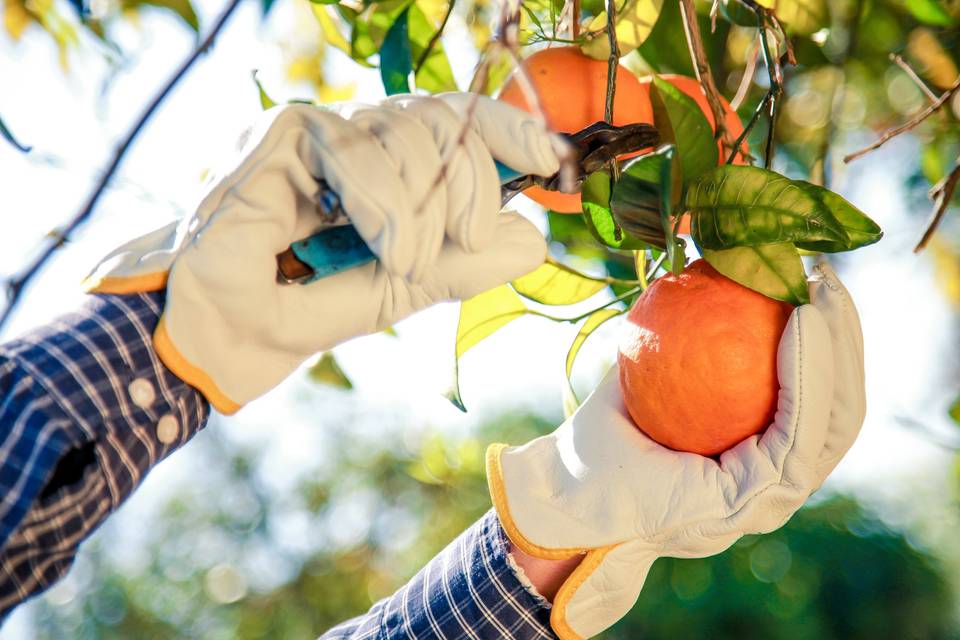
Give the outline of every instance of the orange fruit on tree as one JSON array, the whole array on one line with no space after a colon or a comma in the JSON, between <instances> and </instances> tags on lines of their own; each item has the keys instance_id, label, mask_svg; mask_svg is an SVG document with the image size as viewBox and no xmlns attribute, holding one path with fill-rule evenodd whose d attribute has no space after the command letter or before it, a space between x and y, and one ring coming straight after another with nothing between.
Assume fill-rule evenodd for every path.
<instances>
[{"instance_id":1,"label":"orange fruit on tree","mask_svg":"<svg viewBox=\"0 0 960 640\"><path fill-rule=\"evenodd\" d=\"M779 390L776 361L779 341L794 306L753 291L720 274L704 260L696 260L679 275L668 274L653 282L628 313L627 329L621 340L618 356L620 383L626 408L638 428L655 441L672 449L710 456L721 453L751 435L760 432L773 421Z\"/></svg>"},{"instance_id":2,"label":"orange fruit on tree","mask_svg":"<svg viewBox=\"0 0 960 640\"><path fill-rule=\"evenodd\" d=\"M573 133L595 122L604 120L607 77L607 62L593 59L585 55L575 46L545 48L523 60L523 68L532 86L549 127L558 132ZM652 123L653 117L648 92L644 92L635 76L623 66L619 66L615 77L616 90L614 97L613 124ZM580 195L548 191L532 186L523 193L546 208L563 213L579 213L581 209ZM537 110L529 100L518 70L507 80L500 93L499 99L532 113Z\"/></svg>"}]
</instances>

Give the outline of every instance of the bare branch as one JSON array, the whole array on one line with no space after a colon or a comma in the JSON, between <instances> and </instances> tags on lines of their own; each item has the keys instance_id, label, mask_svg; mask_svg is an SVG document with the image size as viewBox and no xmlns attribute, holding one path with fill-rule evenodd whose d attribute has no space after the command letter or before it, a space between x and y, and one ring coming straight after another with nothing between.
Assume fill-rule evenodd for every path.
<instances>
[{"instance_id":1,"label":"bare branch","mask_svg":"<svg viewBox=\"0 0 960 640\"><path fill-rule=\"evenodd\" d=\"M760 45L759 40L756 40L753 45L747 57L744 73L737 91L730 103L732 109L736 111L746 97L753 80L760 51Z\"/></svg>"},{"instance_id":2,"label":"bare branch","mask_svg":"<svg viewBox=\"0 0 960 640\"><path fill-rule=\"evenodd\" d=\"M726 116L717 87L713 78L703 43L696 12L693 0L679 0L684 28L696 75L704 91L716 124L715 138L721 140L725 149L736 149L734 142L726 126Z\"/></svg>"},{"instance_id":3,"label":"bare branch","mask_svg":"<svg viewBox=\"0 0 960 640\"><path fill-rule=\"evenodd\" d=\"M960 88L960 77L958 77L954 84L943 93L939 98L920 113L903 124L887 131L878 138L875 142L860 150L843 157L844 163L848 163L877 149L891 139L916 127L946 104Z\"/></svg>"},{"instance_id":4,"label":"bare branch","mask_svg":"<svg viewBox=\"0 0 960 640\"><path fill-rule=\"evenodd\" d=\"M918 75L911 65L904 60L899 54L890 53L889 58L903 70L914 83L926 96L932 103L936 102L938 98L924 81Z\"/></svg>"},{"instance_id":5,"label":"bare branch","mask_svg":"<svg viewBox=\"0 0 960 640\"><path fill-rule=\"evenodd\" d=\"M915 254L921 252L927 245L939 226L950 204L960 179L960 157L958 157L951 172L933 187L928 194L934 203L934 208L920 239L914 249Z\"/></svg>"},{"instance_id":6,"label":"bare branch","mask_svg":"<svg viewBox=\"0 0 960 640\"><path fill-rule=\"evenodd\" d=\"M439 41L455 6L456 0L449 0L447 10L438 29L433 35L418 59L414 67L414 76L418 73Z\"/></svg>"},{"instance_id":7,"label":"bare branch","mask_svg":"<svg viewBox=\"0 0 960 640\"><path fill-rule=\"evenodd\" d=\"M607 20L606 30L610 51L608 58L608 70L606 91L605 120L609 123L613 123L615 92L616 88L616 74L619 66L620 50L616 32L616 21L617 15L616 0L606 0Z\"/></svg>"},{"instance_id":8,"label":"bare branch","mask_svg":"<svg viewBox=\"0 0 960 640\"><path fill-rule=\"evenodd\" d=\"M230 0L216 20L205 38L180 65L148 105L118 146L110 163L105 170L85 203L54 238L52 242L17 276L7 283L8 293L8 303L0 318L0 330L3 327L20 301L25 288L57 250L67 242L71 234L91 216L98 202L120 165L126 153L153 114L198 59L208 51L242 0Z\"/></svg>"}]
</instances>

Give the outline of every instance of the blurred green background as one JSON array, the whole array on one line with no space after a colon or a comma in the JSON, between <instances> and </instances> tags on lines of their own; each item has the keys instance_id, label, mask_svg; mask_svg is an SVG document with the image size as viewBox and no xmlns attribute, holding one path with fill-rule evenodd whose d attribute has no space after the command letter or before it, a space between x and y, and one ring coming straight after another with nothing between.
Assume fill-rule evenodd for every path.
<instances>
[{"instance_id":1,"label":"blurred green background","mask_svg":"<svg viewBox=\"0 0 960 640\"><path fill-rule=\"evenodd\" d=\"M848 167L839 159L923 110L936 97L960 77L960 3L955 0L784 0L773 3L792 38L798 65L785 67L785 99L778 119L776 170L837 189L884 226L886 237L876 246L836 260L861 309L866 339L870 411L863 435L832 481L781 532L746 538L715 559L657 561L634 611L606 634L607 638L960 638L960 550L956 455L959 439L958 328L960 305L960 226L952 209L926 253L910 251L932 208L926 192L952 171L960 153L960 99L956 95L919 127ZM136 497L87 543L68 579L12 616L0 636L14 638L312 638L393 591L489 507L481 462L489 441L522 442L559 424L563 358L577 328L524 319L480 346L461 365L461 386L471 412L463 417L435 393L448 377L457 309L445 307L397 326L398 337L378 336L346 345L234 419L219 418L150 477ZM16 213L0 234L0 274L12 275L37 244L75 208L125 128L221 7L211 0L106 0L81 4L50 0L6 0L0 54L7 79L0 97L0 116L20 142L35 146L29 155L0 143L4 209ZM244 4L207 59L201 62L144 133L90 226L54 262L30 293L7 336L45 320L80 300L72 285L93 260L123 239L184 213L204 171L260 109L253 68L272 99L375 99L382 94L376 51L398 1L336 5L285 0ZM468 88L499 7L487 0L457 3L442 40L429 89ZM629 260L596 244L578 217L547 215L528 202L519 206L550 235L552 255L591 273L621 276ZM755 28L730 24L722 13L712 34L708 2L698 4L715 75L728 100L737 93L756 41ZM676 2L665 0L648 41L623 60L637 72L691 72ZM587 390L613 357L615 326L591 339L573 376L579 390ZM521 39L538 47L562 11L562 3L527 2ZM746 121L768 87L760 61L738 109ZM442 0L415 0L433 31L449 6ZM762 149L767 125L763 119L750 136L751 149ZM890 59L898 53L918 75L916 81ZM601 9L584 1L585 15Z\"/></svg>"}]
</instances>

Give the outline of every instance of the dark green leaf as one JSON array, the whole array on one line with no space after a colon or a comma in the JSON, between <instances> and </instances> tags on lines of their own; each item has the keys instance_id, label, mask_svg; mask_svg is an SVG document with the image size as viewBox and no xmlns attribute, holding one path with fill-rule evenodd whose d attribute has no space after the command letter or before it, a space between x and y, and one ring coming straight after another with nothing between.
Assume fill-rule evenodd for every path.
<instances>
[{"instance_id":1,"label":"dark green leaf","mask_svg":"<svg viewBox=\"0 0 960 640\"><path fill-rule=\"evenodd\" d=\"M662 228L665 236L667 257L672 273L679 274L685 265L685 243L675 236L672 216L674 211L674 198L670 195L677 183L678 163L674 157L674 146L667 144L657 152L663 156L663 161L660 168L660 211ZM678 210L678 215L683 212Z\"/></svg>"},{"instance_id":2,"label":"dark green leaf","mask_svg":"<svg viewBox=\"0 0 960 640\"><path fill-rule=\"evenodd\" d=\"M408 20L409 10L404 10L397 18L387 33L380 50L380 69L382 82L387 95L410 92L409 78L413 65L409 34Z\"/></svg>"},{"instance_id":3,"label":"dark green leaf","mask_svg":"<svg viewBox=\"0 0 960 640\"><path fill-rule=\"evenodd\" d=\"M939 26L950 26L954 21L951 15L939 0L906 0L906 6L913 15L918 20L927 24Z\"/></svg>"},{"instance_id":4,"label":"dark green leaf","mask_svg":"<svg viewBox=\"0 0 960 640\"><path fill-rule=\"evenodd\" d=\"M614 220L628 233L651 245L665 249L666 243L660 215L661 198L660 189L661 169L664 159L661 153L653 153L631 160L622 170L620 178L614 186L610 204Z\"/></svg>"},{"instance_id":5,"label":"dark green leaf","mask_svg":"<svg viewBox=\"0 0 960 640\"><path fill-rule=\"evenodd\" d=\"M720 273L746 287L772 298L785 301L795 305L805 304L809 302L809 296L804 268L796 248L788 242L757 246L746 246L717 251L702 248L702 256Z\"/></svg>"},{"instance_id":6,"label":"dark green leaf","mask_svg":"<svg viewBox=\"0 0 960 640\"><path fill-rule=\"evenodd\" d=\"M316 362L309 367L308 372L309 377L315 382L326 385L349 390L353 388L353 384L340 367L334 356L331 352L324 352Z\"/></svg>"},{"instance_id":7,"label":"dark green leaf","mask_svg":"<svg viewBox=\"0 0 960 640\"><path fill-rule=\"evenodd\" d=\"M32 147L24 145L17 141L10 130L6 126L2 118L0 118L0 135L16 148L20 151L26 153L31 151Z\"/></svg>"},{"instance_id":8,"label":"dark green leaf","mask_svg":"<svg viewBox=\"0 0 960 640\"><path fill-rule=\"evenodd\" d=\"M800 184L772 171L750 166L723 165L693 181L686 194L686 205L691 215L691 229L693 238L702 249L723 249L735 246L751 246L784 242L802 242L825 241L848 243L849 239L842 226L833 216L821 200L813 195Z\"/></svg>"},{"instance_id":9,"label":"dark green leaf","mask_svg":"<svg viewBox=\"0 0 960 640\"><path fill-rule=\"evenodd\" d=\"M739 26L757 27L757 18L756 14L739 0L721 0L720 5L720 12L728 21Z\"/></svg>"},{"instance_id":10,"label":"dark green leaf","mask_svg":"<svg viewBox=\"0 0 960 640\"><path fill-rule=\"evenodd\" d=\"M795 242L799 248L811 251L828 252L838 252L852 250L875 243L881 239L883 235L881 228L876 223L857 208L837 194L822 187L802 181L794 181L822 202L832 215L843 228L847 237L847 242L841 242L833 241Z\"/></svg>"},{"instance_id":11,"label":"dark green leaf","mask_svg":"<svg viewBox=\"0 0 960 640\"><path fill-rule=\"evenodd\" d=\"M948 411L948 415L960 426L960 397L958 397L953 403Z\"/></svg>"},{"instance_id":12,"label":"dark green leaf","mask_svg":"<svg viewBox=\"0 0 960 640\"><path fill-rule=\"evenodd\" d=\"M583 217L587 227L602 244L617 249L637 249L646 247L645 243L625 232L615 220L610 208L611 192L611 178L608 172L599 171L588 176L581 186L581 197Z\"/></svg>"},{"instance_id":13,"label":"dark green leaf","mask_svg":"<svg viewBox=\"0 0 960 640\"><path fill-rule=\"evenodd\" d=\"M713 136L713 130L705 116L694 100L668 82L654 76L650 93L655 121L663 142L673 142L676 147L674 162L679 164L683 184L687 184L707 171L717 166L718 160L717 146Z\"/></svg>"},{"instance_id":14,"label":"dark green leaf","mask_svg":"<svg viewBox=\"0 0 960 640\"><path fill-rule=\"evenodd\" d=\"M308 0L314 4L329 5L333 5L338 4L339 0ZM269 0L271 2L274 0Z\"/></svg>"},{"instance_id":15,"label":"dark green leaf","mask_svg":"<svg viewBox=\"0 0 960 640\"><path fill-rule=\"evenodd\" d=\"M415 83L417 88L433 93L457 90L457 86L448 57L445 52L441 41L437 40L420 67L415 70ZM416 5L411 5L408 14L409 33L412 57L418 62L434 36L437 27L430 23L425 13Z\"/></svg>"}]
</instances>

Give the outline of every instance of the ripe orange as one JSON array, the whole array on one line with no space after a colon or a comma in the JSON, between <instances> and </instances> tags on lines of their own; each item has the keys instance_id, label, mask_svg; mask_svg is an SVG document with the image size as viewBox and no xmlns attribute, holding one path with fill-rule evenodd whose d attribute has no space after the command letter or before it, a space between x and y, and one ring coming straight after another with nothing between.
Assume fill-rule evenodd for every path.
<instances>
[{"instance_id":1,"label":"ripe orange","mask_svg":"<svg viewBox=\"0 0 960 640\"><path fill-rule=\"evenodd\" d=\"M536 93L548 125L555 131L573 133L593 123L604 119L607 75L607 62L595 60L583 54L576 46L544 48L524 60L523 65ZM621 65L616 73L616 92L614 97L613 124L652 123L653 119L648 91L644 92L635 76ZM581 211L580 195L546 191L537 187L532 187L524 193L546 208L563 213L577 213ZM535 109L529 102L516 70L502 88L499 99L533 113Z\"/></svg>"},{"instance_id":2,"label":"ripe orange","mask_svg":"<svg viewBox=\"0 0 960 640\"><path fill-rule=\"evenodd\" d=\"M668 275L657 279L637 301L628 314L628 329L621 341L618 357L623 400L635 424L650 438L672 449L712 456L722 452L771 424L775 412L779 388L776 365L778 344L793 307L753 291L720 274L704 260L696 260L678 276Z\"/></svg>"}]
</instances>

